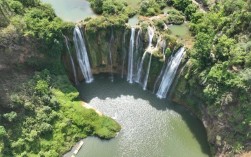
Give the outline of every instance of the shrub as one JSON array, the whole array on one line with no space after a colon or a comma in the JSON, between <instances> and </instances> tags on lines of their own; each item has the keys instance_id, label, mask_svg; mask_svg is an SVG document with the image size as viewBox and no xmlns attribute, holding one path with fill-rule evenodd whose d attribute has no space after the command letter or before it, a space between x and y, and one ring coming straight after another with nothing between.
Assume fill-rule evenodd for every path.
<instances>
[{"instance_id":1,"label":"shrub","mask_svg":"<svg viewBox=\"0 0 251 157\"><path fill-rule=\"evenodd\" d=\"M116 15L114 14L118 15L119 13L123 13L125 11L125 7L124 3L119 2L121 1L113 0L106 0L103 2L102 11L103 9L103 14Z\"/></svg>"},{"instance_id":2,"label":"shrub","mask_svg":"<svg viewBox=\"0 0 251 157\"><path fill-rule=\"evenodd\" d=\"M17 118L17 113L13 111L12 112L6 113L2 116L7 120L7 121L12 122Z\"/></svg>"},{"instance_id":3,"label":"shrub","mask_svg":"<svg viewBox=\"0 0 251 157\"><path fill-rule=\"evenodd\" d=\"M141 4L140 5L140 13L141 15L150 16L156 15L160 13L161 12L159 4L154 0L142 0Z\"/></svg>"},{"instance_id":4,"label":"shrub","mask_svg":"<svg viewBox=\"0 0 251 157\"><path fill-rule=\"evenodd\" d=\"M0 139L5 136L7 135L7 133L4 127L5 126L0 126Z\"/></svg>"},{"instance_id":5,"label":"shrub","mask_svg":"<svg viewBox=\"0 0 251 157\"><path fill-rule=\"evenodd\" d=\"M38 80L36 85L35 88L35 89L37 93L38 94L42 96L43 95L47 95L49 92L49 86L47 82L43 80Z\"/></svg>"},{"instance_id":6,"label":"shrub","mask_svg":"<svg viewBox=\"0 0 251 157\"><path fill-rule=\"evenodd\" d=\"M183 16L175 15L171 15L173 14L169 15L168 14L167 21L165 21L169 24L173 24L180 25L184 23L185 19Z\"/></svg>"},{"instance_id":7,"label":"shrub","mask_svg":"<svg viewBox=\"0 0 251 157\"><path fill-rule=\"evenodd\" d=\"M22 14L24 11L24 9L22 3L18 2L20 1L12 0L14 1L10 1L9 4L10 8L16 13L18 14Z\"/></svg>"},{"instance_id":8,"label":"shrub","mask_svg":"<svg viewBox=\"0 0 251 157\"><path fill-rule=\"evenodd\" d=\"M103 12L103 7L102 9L103 5L103 0L90 0L90 2L91 6L95 13L100 14L104 13Z\"/></svg>"}]
</instances>

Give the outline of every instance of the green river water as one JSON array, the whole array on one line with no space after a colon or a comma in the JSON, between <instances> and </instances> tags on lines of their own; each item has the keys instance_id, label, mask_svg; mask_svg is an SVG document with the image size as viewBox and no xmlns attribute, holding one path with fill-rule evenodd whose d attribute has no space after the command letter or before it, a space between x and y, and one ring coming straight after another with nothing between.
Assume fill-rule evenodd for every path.
<instances>
[{"instance_id":1,"label":"green river water","mask_svg":"<svg viewBox=\"0 0 251 157\"><path fill-rule=\"evenodd\" d=\"M99 139L94 137L89 137L84 140L84 144L77 157L209 157L209 148L205 131L201 122L187 110L182 106L170 102L166 99L162 100L158 99L155 95L148 91L143 91L141 87L136 84L130 84L119 77L115 77L114 82L111 82L108 76L104 75L97 75L93 83L89 84L82 83L79 87L82 99L90 105L107 115L116 119L121 124L122 129L116 138L108 141Z\"/></svg>"}]
</instances>

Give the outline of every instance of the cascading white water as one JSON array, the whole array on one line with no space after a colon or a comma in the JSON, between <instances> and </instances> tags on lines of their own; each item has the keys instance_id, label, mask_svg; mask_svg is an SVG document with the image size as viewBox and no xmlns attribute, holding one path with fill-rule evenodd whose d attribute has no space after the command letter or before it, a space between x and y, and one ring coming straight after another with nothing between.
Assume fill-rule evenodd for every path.
<instances>
[{"instance_id":1,"label":"cascading white water","mask_svg":"<svg viewBox=\"0 0 251 157\"><path fill-rule=\"evenodd\" d=\"M132 27L131 30L130 44L129 48L128 63L128 70L127 77L127 81L129 81L129 83L133 83L133 72L134 56L134 44L135 32L135 28Z\"/></svg>"},{"instance_id":2,"label":"cascading white water","mask_svg":"<svg viewBox=\"0 0 251 157\"><path fill-rule=\"evenodd\" d=\"M175 78L176 73L181 61L183 56L185 52L185 48L183 47L178 50L168 63L161 81L161 83L157 92L157 97L163 99L161 98L166 98L166 96L173 82L174 76Z\"/></svg>"},{"instance_id":3,"label":"cascading white water","mask_svg":"<svg viewBox=\"0 0 251 157\"><path fill-rule=\"evenodd\" d=\"M141 57L140 59L139 55L141 43L140 34L141 36L141 29L140 29L137 34L135 48L135 53L137 57L135 59L136 64L135 62L136 66L135 64L134 76L135 76L134 80L136 81L137 77L137 70L139 69L140 61Z\"/></svg>"},{"instance_id":4,"label":"cascading white water","mask_svg":"<svg viewBox=\"0 0 251 157\"><path fill-rule=\"evenodd\" d=\"M112 45L114 41L114 39L113 28L111 31L111 36L109 44L109 55L111 70L111 80L113 83L114 80L113 71L113 67L112 52Z\"/></svg>"},{"instance_id":5,"label":"cascading white water","mask_svg":"<svg viewBox=\"0 0 251 157\"><path fill-rule=\"evenodd\" d=\"M149 43L147 49L147 50L151 49L152 45L152 41L154 36L155 31L153 27L148 26L148 31Z\"/></svg>"},{"instance_id":6,"label":"cascading white water","mask_svg":"<svg viewBox=\"0 0 251 157\"><path fill-rule=\"evenodd\" d=\"M138 54L140 45L140 38L141 30L139 30L137 34L135 48L136 46L135 50L136 48L135 53Z\"/></svg>"},{"instance_id":7,"label":"cascading white water","mask_svg":"<svg viewBox=\"0 0 251 157\"><path fill-rule=\"evenodd\" d=\"M72 67L74 78L75 84L78 84L79 83L77 79L76 71L74 61L72 55L70 51L69 44L67 37L63 35L65 40L66 46L68 51L68 55L69 54Z\"/></svg>"},{"instance_id":8,"label":"cascading white water","mask_svg":"<svg viewBox=\"0 0 251 157\"><path fill-rule=\"evenodd\" d=\"M140 63L137 74L135 82L140 83L141 76L143 68L143 64L146 57L147 52L145 51L140 62Z\"/></svg>"},{"instance_id":9,"label":"cascading white water","mask_svg":"<svg viewBox=\"0 0 251 157\"><path fill-rule=\"evenodd\" d=\"M76 51L77 57L81 71L85 79L86 83L91 83L93 80L92 71L91 73L91 68L88 57L86 46L84 41L84 37L81 32L80 28L77 26L76 25L73 34L73 38Z\"/></svg>"},{"instance_id":10,"label":"cascading white water","mask_svg":"<svg viewBox=\"0 0 251 157\"><path fill-rule=\"evenodd\" d=\"M149 26L148 27L148 33L149 41L148 46L141 59L141 60L138 70L136 80L137 83L140 83L142 72L143 68L143 64L146 57L146 53L151 51L153 36L154 38L154 28L153 28Z\"/></svg>"},{"instance_id":11,"label":"cascading white water","mask_svg":"<svg viewBox=\"0 0 251 157\"><path fill-rule=\"evenodd\" d=\"M152 57L152 53L151 52L150 58L148 63L147 72L145 77L143 86L143 90L146 90L147 88L148 79L150 70Z\"/></svg>"}]
</instances>

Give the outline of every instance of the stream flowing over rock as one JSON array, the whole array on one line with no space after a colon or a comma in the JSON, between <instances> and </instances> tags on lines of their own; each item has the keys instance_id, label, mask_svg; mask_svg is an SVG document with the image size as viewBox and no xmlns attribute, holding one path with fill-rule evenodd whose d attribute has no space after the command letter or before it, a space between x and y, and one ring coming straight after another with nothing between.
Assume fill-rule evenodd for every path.
<instances>
[{"instance_id":1,"label":"stream flowing over rock","mask_svg":"<svg viewBox=\"0 0 251 157\"><path fill-rule=\"evenodd\" d=\"M113 81L113 73L121 73L122 79L126 71L127 75L127 81L131 84L135 82L141 85L144 90L153 90L153 92L157 91L157 97L162 98L166 98L168 91L169 91L177 72L185 51L184 47L179 48L178 51L173 53L174 55L170 56L167 61L165 61L165 49L168 47L165 40L162 40L162 36L155 33L155 28L151 26L148 26L146 31L142 32L141 28L135 27L131 27L130 30L124 29L123 34L121 34L121 30L111 27L109 31L100 31L96 37L90 35L88 31L85 27L81 28L76 26L73 32L73 38L76 54L77 55L71 55L69 45L67 41L67 47L74 75L80 71L87 83L94 81L93 74L106 73L110 73L111 81ZM160 64L161 62L167 62L156 69L154 66ZM156 61L156 57L164 60L162 61ZM160 57L156 56L156 52L160 53ZM74 64L74 60L78 60L78 64ZM74 76L74 81L77 78L81 78L78 76ZM72 56L77 57L72 60ZM154 75L151 73L157 73ZM157 40L154 39L155 36ZM147 36L147 38L143 37Z\"/></svg>"}]
</instances>

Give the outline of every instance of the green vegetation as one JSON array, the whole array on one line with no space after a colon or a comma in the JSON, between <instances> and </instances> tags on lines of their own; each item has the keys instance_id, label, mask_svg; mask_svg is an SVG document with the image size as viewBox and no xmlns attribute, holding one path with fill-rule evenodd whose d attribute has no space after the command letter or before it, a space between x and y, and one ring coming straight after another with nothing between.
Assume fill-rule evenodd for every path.
<instances>
[{"instance_id":1,"label":"green vegetation","mask_svg":"<svg viewBox=\"0 0 251 157\"><path fill-rule=\"evenodd\" d=\"M27 61L28 64L34 66L37 70L41 70L47 68L56 73L62 73L60 65L60 58L62 53L64 49L64 41L62 36L63 32L66 32L74 26L72 24L64 22L56 16L53 9L49 5L41 4L40 1L34 0L25 1L21 0L2 0L0 4L1 11L0 16L4 14L4 20L0 20L0 26L3 26L0 37L0 41L6 42L8 40L7 36L14 36L17 38L29 38L34 44L39 43L35 46L39 46L37 50L47 58L55 58L52 60L48 59L42 60L40 57L39 60L32 59L29 61ZM4 48L6 45L3 44ZM10 28L12 29L10 32ZM12 43L8 43L11 45Z\"/></svg>"},{"instance_id":2,"label":"green vegetation","mask_svg":"<svg viewBox=\"0 0 251 157\"><path fill-rule=\"evenodd\" d=\"M103 16L115 15L120 16L124 16L131 17L136 14L136 12L132 7L128 5L126 1L116 0L89 0L91 4L91 6L95 13L105 15Z\"/></svg>"},{"instance_id":3,"label":"green vegetation","mask_svg":"<svg viewBox=\"0 0 251 157\"><path fill-rule=\"evenodd\" d=\"M120 125L110 118L103 116L99 116L94 110L85 108L81 105L81 101L78 98L78 93L74 87L72 87L65 75L59 76L50 75L49 71L45 70L36 74L32 80L21 86L18 92L11 96L11 104L6 105L4 109L6 113L0 114L0 151L2 155L6 157L11 156L59 156L69 150L73 144L82 138L84 138L89 135L95 135L107 139L114 137L120 129Z\"/></svg>"},{"instance_id":4,"label":"green vegetation","mask_svg":"<svg viewBox=\"0 0 251 157\"><path fill-rule=\"evenodd\" d=\"M179 25L183 23L184 23L185 19L185 18L179 11L175 10L169 10L167 11L168 17L167 15L166 23L170 24L174 24Z\"/></svg>"},{"instance_id":5,"label":"green vegetation","mask_svg":"<svg viewBox=\"0 0 251 157\"><path fill-rule=\"evenodd\" d=\"M191 18L191 30L196 37L196 41L194 47L190 53L190 60L192 64L190 64L189 72L186 76L192 91L199 91L195 89L198 83L199 82L203 92L203 99L208 111L208 115L213 123L209 127L214 134L214 137L209 137L210 143L216 146L214 152L223 152L227 149L230 156L240 153L251 149L248 144L251 139L250 133L251 127L250 123L251 121L251 101L250 97L251 87L251 79L250 74L251 68L250 64L251 48L250 44L251 36L251 29L250 25L251 15L251 1L237 0L223 0L210 9L210 10L207 14L195 13ZM177 3L174 6L184 11L187 10ZM218 130L214 130L214 128L218 128Z\"/></svg>"},{"instance_id":6,"label":"green vegetation","mask_svg":"<svg viewBox=\"0 0 251 157\"><path fill-rule=\"evenodd\" d=\"M140 9L140 14L142 15L149 16L153 16L159 14L161 11L161 5L159 5L163 3L159 3L155 0L143 0L142 2L141 0Z\"/></svg>"}]
</instances>

